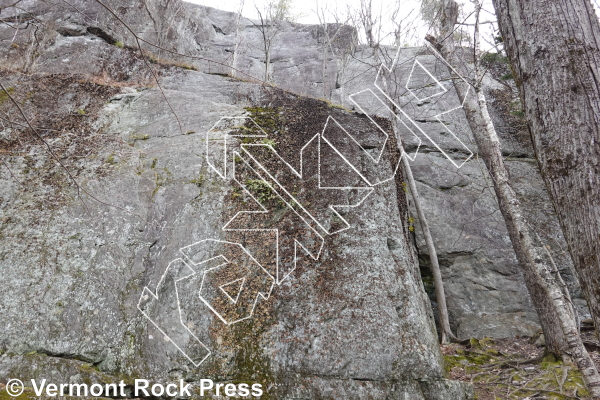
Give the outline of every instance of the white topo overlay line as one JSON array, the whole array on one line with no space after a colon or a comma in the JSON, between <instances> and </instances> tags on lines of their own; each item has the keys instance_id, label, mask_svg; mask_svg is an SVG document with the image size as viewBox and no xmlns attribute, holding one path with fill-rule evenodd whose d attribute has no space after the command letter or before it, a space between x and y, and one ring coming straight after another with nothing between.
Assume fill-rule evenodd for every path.
<instances>
[{"instance_id":1,"label":"white topo overlay line","mask_svg":"<svg viewBox=\"0 0 600 400\"><path fill-rule=\"evenodd\" d=\"M374 182L364 175L362 165L355 165L326 136L327 124L334 124L343 131L347 138L359 146L373 164L379 164L390 136L369 114L357 100L359 95L368 94L392 114L389 104L399 111L395 118L418 140L418 146L412 158L402 149L401 157L406 157L414 161L422 142L418 134L424 136L449 160L459 169L474 155L467 146L442 121L441 116L463 107L465 98L458 107L439 113L434 116L466 151L468 157L460 164L454 161L389 95L377 82L384 72L393 73L400 53L400 47L390 68L381 64L373 83L378 92L386 98L387 104L370 88L349 95L349 99L385 137L379 152L375 158L332 116L328 117L323 130L311 138L300 151L300 170L296 170L268 143L241 144L239 152L232 149L230 161L227 154L232 145L237 147L239 137L268 138L267 132L249 116L222 117L205 133L206 159L209 167L225 180L233 179L258 206L259 210L239 211L223 226L222 231L257 231L274 232L276 237L276 271L274 276L255 259L241 244L214 239L206 239L179 249L183 256L172 261L165 270L153 292L145 286L137 306L141 313L195 366L202 364L212 353L183 321L182 312L177 283L201 273L202 283L198 295L211 311L227 326L252 317L257 303L261 299L268 300L275 284L280 285L296 268L299 248L316 262L320 257L326 236L341 232L352 226L336 209L360 207L377 186L393 179L399 169L400 161L393 168L392 176ZM205 283L206 274L229 263L228 259L221 254L214 254L209 250L211 246L230 245L239 246L242 252L260 267L273 282L267 292L258 292L249 315L234 321L227 321L200 293ZM299 241L295 239L293 267L286 275L279 273L279 229L259 228L237 229L228 226L241 215L255 213L264 214L269 212L252 194L246 184L235 178L235 165L241 162L259 177L266 177L278 187L273 186L268 180L264 180L273 193L304 222L306 226L319 241L318 252L312 251ZM303 173L306 148L316 139L318 148L318 189L332 189L365 191L356 204L329 205L330 210L342 221L344 228L331 232L278 181L276 171L271 171L250 152L250 148L259 146L266 147L285 164L291 173L300 179L304 179ZM200 360L187 353L175 337L169 336L166 328L149 314L149 307L163 299L165 290L174 290L180 326L188 338L187 347L193 342L207 354ZM366 186L350 187L330 187L321 185L321 142L327 144L353 171L359 175ZM404 86L419 102L447 93L448 88L416 59ZM421 99L408 85L416 67L420 68L433 80L440 91ZM244 276L217 287L233 304L237 304L241 294L245 289L246 277ZM200 261L191 259L195 256L190 251L206 245L210 246L205 257ZM247 123L253 124L260 134L230 134L242 128ZM213 142L221 142L222 159L215 162L213 155L215 151L209 145ZM467 86L470 91L472 86L432 48L428 46ZM176 279L169 277L178 264L187 272ZM224 288L230 286L238 289L235 298ZM321 232L314 229L311 222L316 224ZM173 282L173 288L169 288L170 278Z\"/></svg>"}]
</instances>

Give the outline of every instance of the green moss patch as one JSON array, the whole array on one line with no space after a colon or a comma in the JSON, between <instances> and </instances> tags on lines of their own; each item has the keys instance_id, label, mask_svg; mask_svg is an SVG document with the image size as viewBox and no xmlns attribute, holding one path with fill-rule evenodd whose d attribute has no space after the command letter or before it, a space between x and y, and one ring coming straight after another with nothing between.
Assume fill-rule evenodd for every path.
<instances>
[{"instance_id":1,"label":"green moss patch","mask_svg":"<svg viewBox=\"0 0 600 400\"><path fill-rule=\"evenodd\" d=\"M519 400L526 398L540 398L556 400L579 398L577 399L588 399L589 393L585 387L580 373L572 363L565 363L551 354L537 358L531 356L531 350L536 347L522 340L516 348L522 349L521 353L509 353L490 338L478 339L472 338L465 344L461 345L455 344L443 347L446 369L450 379L455 379L472 382L474 386L477 398L486 399ZM505 342L510 339L501 339Z\"/></svg>"},{"instance_id":2,"label":"green moss patch","mask_svg":"<svg viewBox=\"0 0 600 400\"><path fill-rule=\"evenodd\" d=\"M11 97L15 90L13 87L9 87L5 89L7 90L0 90L0 104L4 103L7 100Z\"/></svg>"}]
</instances>

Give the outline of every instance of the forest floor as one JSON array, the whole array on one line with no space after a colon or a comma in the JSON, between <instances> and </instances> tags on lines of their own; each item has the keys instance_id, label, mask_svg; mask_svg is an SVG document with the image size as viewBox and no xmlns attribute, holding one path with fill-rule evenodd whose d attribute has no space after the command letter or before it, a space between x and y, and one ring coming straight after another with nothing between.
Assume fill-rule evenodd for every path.
<instances>
[{"instance_id":1,"label":"forest floor","mask_svg":"<svg viewBox=\"0 0 600 400\"><path fill-rule=\"evenodd\" d=\"M552 355L545 355L545 348L536 337L516 337L500 339L471 339L468 344L453 344L442 346L450 379L464 381L473 383L477 400L536 400L589 399L588 394L579 372L572 362L559 360ZM600 368L600 345L592 332L582 332L583 339L597 367Z\"/></svg>"}]
</instances>

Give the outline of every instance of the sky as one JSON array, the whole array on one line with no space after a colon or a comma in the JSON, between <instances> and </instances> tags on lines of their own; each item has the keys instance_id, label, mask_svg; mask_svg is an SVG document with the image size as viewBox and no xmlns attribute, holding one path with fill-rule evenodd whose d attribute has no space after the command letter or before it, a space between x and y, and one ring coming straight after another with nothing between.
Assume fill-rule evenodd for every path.
<instances>
[{"instance_id":1,"label":"sky","mask_svg":"<svg viewBox=\"0 0 600 400\"><path fill-rule=\"evenodd\" d=\"M394 21L403 20L403 31L406 32L398 44L405 46L413 46L422 45L424 37L429 31L429 25L420 18L419 11L421 0L371 0L374 12L382 16L381 27L382 25L381 44L394 44ZM332 14L346 15L349 9L356 10L360 9L360 0L292 0L293 14L298 15L297 22L307 24L319 24L317 10L321 10L320 14L325 16L325 22L336 22ZM269 0L183 0L188 2L212 7L227 11L238 12L242 4L242 15L251 18L258 18L256 7L263 8ZM491 42L496 28L495 24L484 24L481 29L483 39L481 45L482 50L489 50L493 47L485 41ZM483 0L483 9L480 20L485 21L495 20L491 0ZM472 13L474 8L470 0L458 0L462 7L463 16L471 16L462 22L472 23L474 19ZM392 19L392 12L398 3L401 4L398 14ZM472 27L463 26L462 29L472 29Z\"/></svg>"},{"instance_id":2,"label":"sky","mask_svg":"<svg viewBox=\"0 0 600 400\"><path fill-rule=\"evenodd\" d=\"M319 18L316 11L320 9L320 14L325 16L325 22L336 22L332 14L346 15L348 9L358 10L360 7L360 0L292 0L293 14L298 16L296 22L307 24L319 24ZM258 18L256 7L262 8L268 0L183 0L188 2L212 7L227 11L238 12L240 8L241 1L243 1L242 15L250 18ZM389 18L394 0L371 0L373 9L383 16L382 25L384 31L392 32L394 28L392 23ZM401 16L414 15L418 15L419 0L401 0L402 8L399 13ZM389 40L382 40L383 43L388 44L392 42L391 35L389 35Z\"/></svg>"}]
</instances>

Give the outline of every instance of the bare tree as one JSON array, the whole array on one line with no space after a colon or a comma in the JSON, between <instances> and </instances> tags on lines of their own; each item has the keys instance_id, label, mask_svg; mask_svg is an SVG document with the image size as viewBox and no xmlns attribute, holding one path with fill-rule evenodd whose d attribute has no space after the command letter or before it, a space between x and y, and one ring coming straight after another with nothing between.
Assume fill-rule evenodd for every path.
<instances>
[{"instance_id":1,"label":"bare tree","mask_svg":"<svg viewBox=\"0 0 600 400\"><path fill-rule=\"evenodd\" d=\"M442 276L440 268L436 249L426 216L422 206L420 197L417 189L416 182L413 176L411 166L405 153L403 157L403 171L408 182L410 190L415 206L430 258L431 270L434 280L434 286L438 308L438 314L440 329L441 343L445 344L452 340L459 340L452 332L450 325ZM394 117L394 126L397 127L397 119ZM395 134L399 142L400 134Z\"/></svg>"},{"instance_id":2,"label":"bare tree","mask_svg":"<svg viewBox=\"0 0 600 400\"><path fill-rule=\"evenodd\" d=\"M396 0L390 4L391 9L388 11L389 19L393 27L393 38L394 36L393 44L398 47L403 46L403 39L406 35L407 32L414 31L413 26L415 20L411 17L412 13L412 10L407 13L400 14L404 11L403 4L401 0ZM401 18L400 15L404 15Z\"/></svg>"},{"instance_id":3,"label":"bare tree","mask_svg":"<svg viewBox=\"0 0 600 400\"><path fill-rule=\"evenodd\" d=\"M331 11L326 5L322 6L316 0L316 7L314 11L319 21L319 35L323 40L322 49L323 53L322 66L323 97L331 99L334 87L326 87L329 80L327 75L329 68L329 54L331 54L335 60L336 64L336 77L335 88L343 88L339 83L343 78L344 73L355 47L355 43L357 38L356 31L350 24L350 19L348 15L338 13L337 10ZM333 19L333 22L326 22Z\"/></svg>"},{"instance_id":4,"label":"bare tree","mask_svg":"<svg viewBox=\"0 0 600 400\"><path fill-rule=\"evenodd\" d=\"M391 101L387 101L387 106L391 113L390 118L393 123L394 132L397 139L398 146L401 151L404 177L407 181L415 206L431 262L431 267L438 306L438 312L441 342L445 344L452 340L458 340L451 330L441 272L436 249L418 191L416 183L412 173L411 167L405 152L402 140L399 134L398 122L401 118L400 112ZM368 45L373 51L373 59L377 68L383 59L389 58L381 46L382 34L382 15L373 11L371 0L361 0L361 8L358 13L359 17L358 21L365 33ZM394 23L394 41L400 41L403 35L402 28L403 24L410 30L410 14ZM384 88L388 93L388 97L391 98L391 83L384 72L382 76ZM397 8L392 12L392 16L397 16L400 8L400 2L396 2Z\"/></svg>"},{"instance_id":5,"label":"bare tree","mask_svg":"<svg viewBox=\"0 0 600 400\"><path fill-rule=\"evenodd\" d=\"M500 144L493 124L487 110L486 100L481 87L482 76L478 56L478 26L476 22L474 39L475 49L475 70L470 83L455 77L470 75L465 63L455 48L453 36L458 15L458 4L453 0L441 0L440 27L441 42L430 36L429 41L434 44L448 63L455 78L453 82L459 97L463 102L463 107L480 155L484 161L494 183L494 188L502 214L506 223L512 244L522 269L529 292L538 313L546 338L550 350L558 354L568 351L574 359L591 394L596 398L600 398L600 377L580 337L573 308L564 289L551 273L552 269L549 262L544 260L544 255L536 245L536 237L521 210L515 193L511 186L500 148Z\"/></svg>"},{"instance_id":6,"label":"bare tree","mask_svg":"<svg viewBox=\"0 0 600 400\"><path fill-rule=\"evenodd\" d=\"M259 17L260 24L253 23L253 25L259 29L262 37L262 48L265 58L264 82L270 82L270 66L274 42L277 35L280 31L280 25L282 21L292 21L297 17L292 14L292 0L270 0L262 7L255 5L256 10Z\"/></svg>"},{"instance_id":7,"label":"bare tree","mask_svg":"<svg viewBox=\"0 0 600 400\"><path fill-rule=\"evenodd\" d=\"M600 24L590 0L556 0L550 5L546 1L533 0L525 2L509 0L493 0L506 51L511 63L523 103L540 169L556 211L586 299L594 321L597 333L600 332L600 87L598 80L600 73Z\"/></svg>"},{"instance_id":8,"label":"bare tree","mask_svg":"<svg viewBox=\"0 0 600 400\"><path fill-rule=\"evenodd\" d=\"M239 53L239 48L241 44L241 38L240 34L239 34L242 16L242 12L244 7L244 0L240 0L237 14L236 23L235 41L232 60L232 64L230 70L230 74L233 78L236 75L237 61Z\"/></svg>"},{"instance_id":9,"label":"bare tree","mask_svg":"<svg viewBox=\"0 0 600 400\"><path fill-rule=\"evenodd\" d=\"M381 45L393 44L400 46L406 43L406 39L417 31L415 24L417 20L416 15L413 16L413 9L407 12L410 2L399 0L391 0L387 2L380 2L378 11L372 0L360 0L360 4L357 9L353 9L349 5L346 13L353 25L362 29L366 46L373 49L379 49ZM386 10L383 9L385 3Z\"/></svg>"},{"instance_id":10,"label":"bare tree","mask_svg":"<svg viewBox=\"0 0 600 400\"><path fill-rule=\"evenodd\" d=\"M372 0L361 0L358 15L361 23L364 29L368 47L374 48L378 46L380 41L379 35L381 28L381 15L373 11Z\"/></svg>"}]
</instances>

